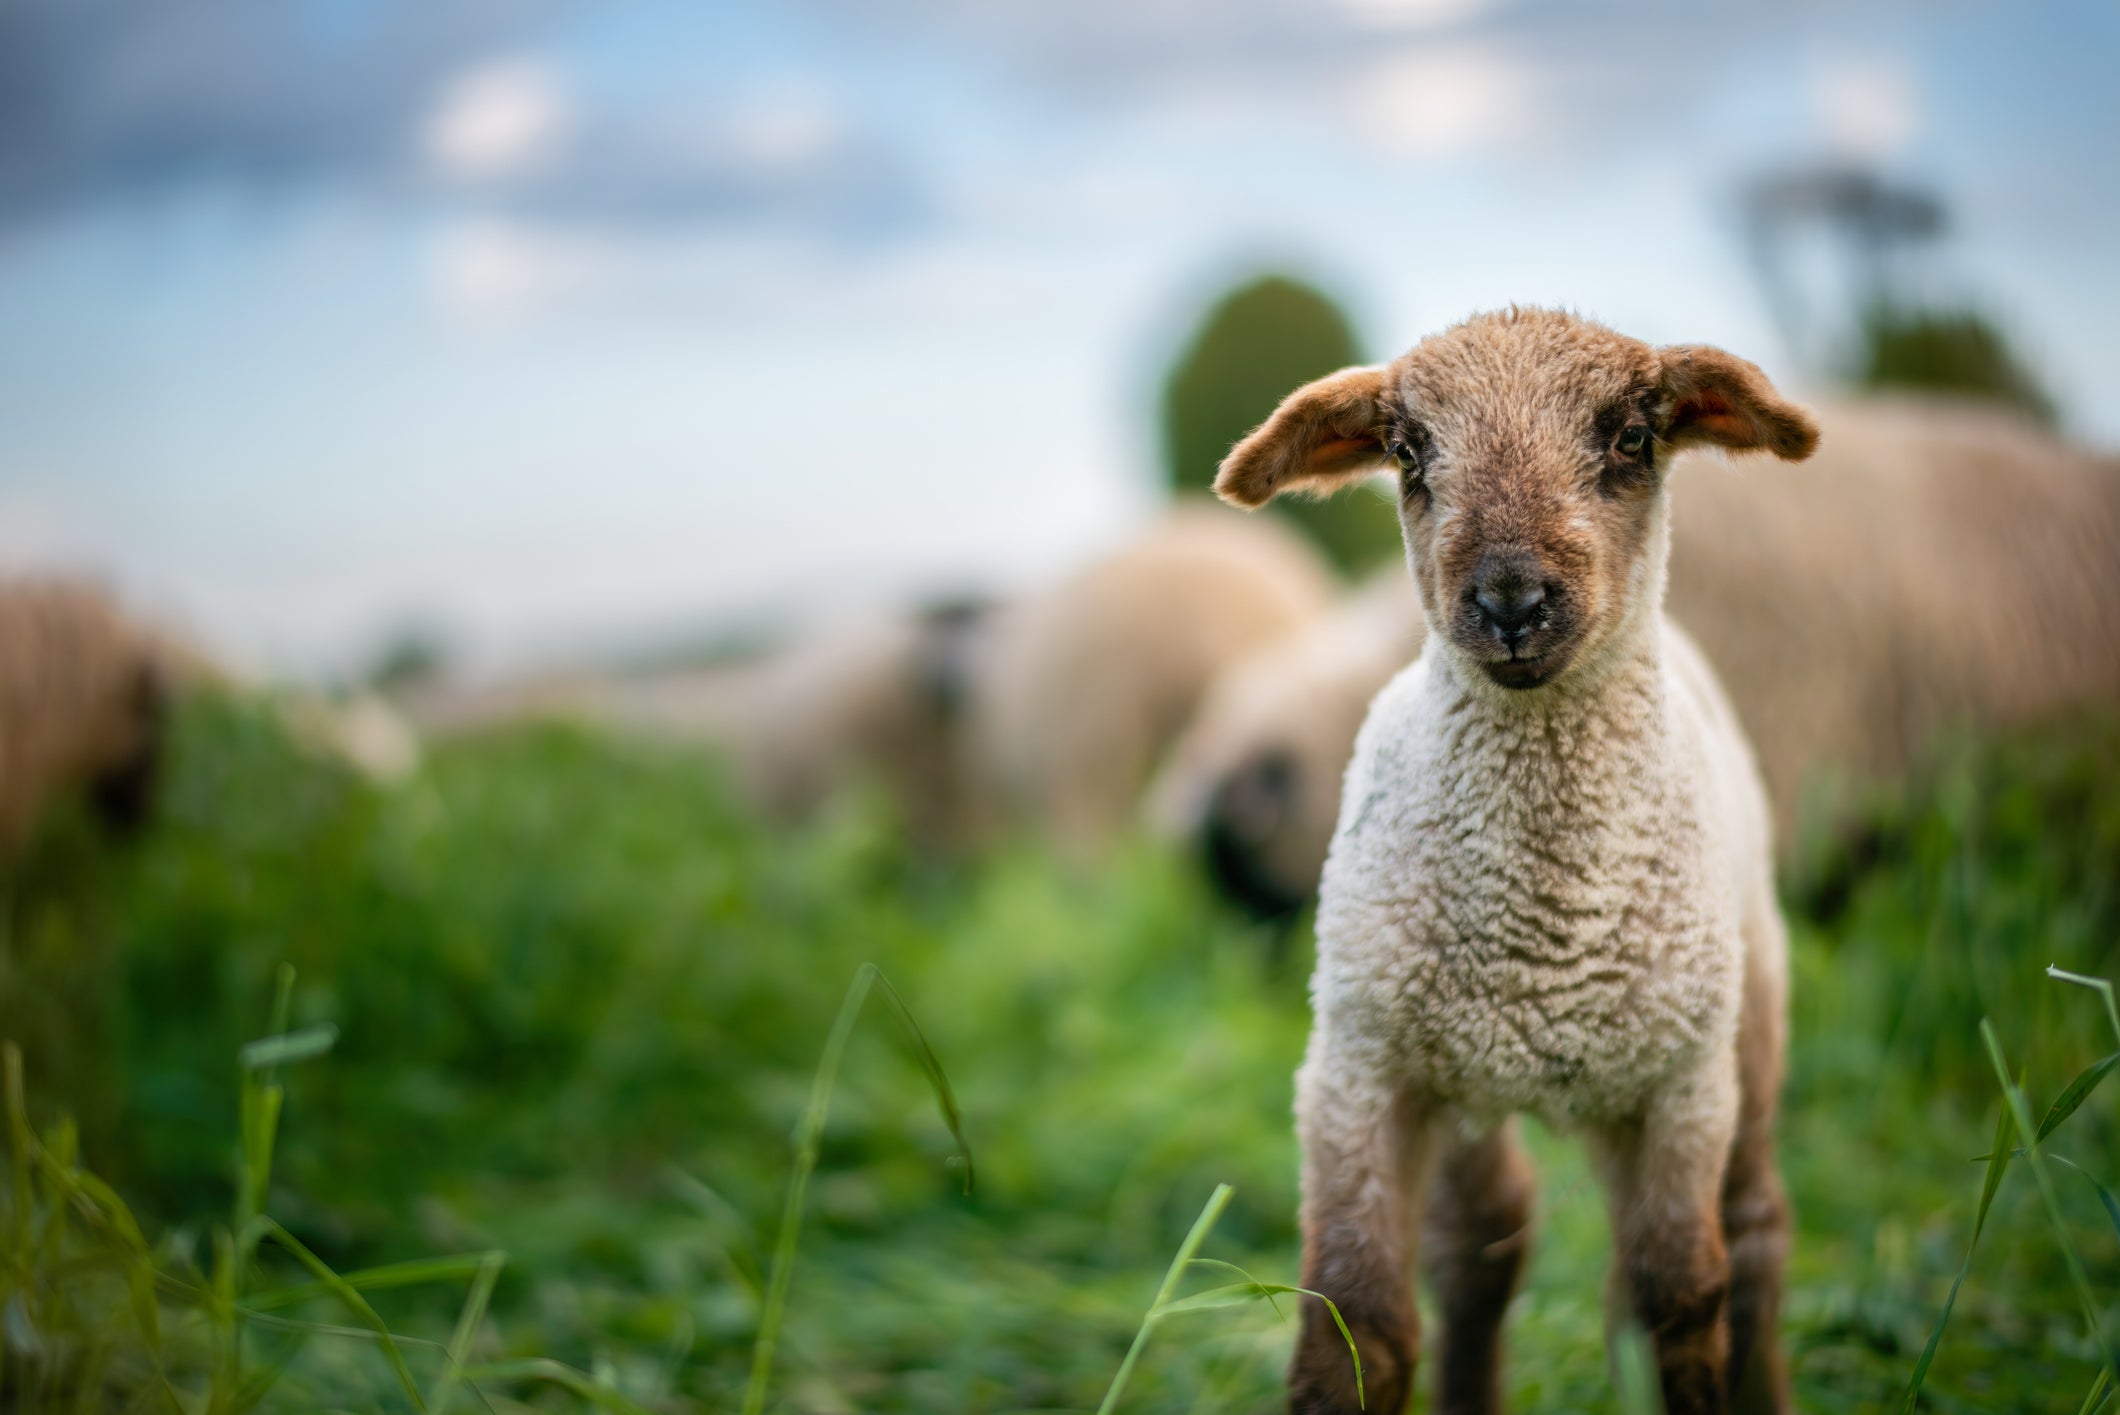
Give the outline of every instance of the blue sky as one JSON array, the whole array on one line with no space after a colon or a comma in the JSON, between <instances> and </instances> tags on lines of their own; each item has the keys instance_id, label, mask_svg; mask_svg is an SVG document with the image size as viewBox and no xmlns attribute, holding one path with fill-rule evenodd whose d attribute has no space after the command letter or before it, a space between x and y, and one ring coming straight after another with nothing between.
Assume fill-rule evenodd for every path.
<instances>
[{"instance_id":1,"label":"blue sky","mask_svg":"<svg viewBox=\"0 0 2120 1415\"><path fill-rule=\"evenodd\" d=\"M1503 0L1108 0L586 4L227 0L17 0L0 8L0 558L103 572L135 598L263 665L315 671L354 661L402 623L439 624L478 657L516 660L754 613L1024 583L1121 536L1155 506L1153 389L1186 320L1228 279L1268 265L1306 272L1344 298L1379 356L1472 310L1511 300L1564 303L1649 339L1721 341L1798 386L1814 375L1781 342L1738 241L1736 193L1762 169L1831 159L1864 162L1942 193L1955 217L1929 278L2004 317L2084 438L2120 444L2120 279L2112 268L2120 200L2120 18L2109 4L1510 4Z\"/></svg>"}]
</instances>

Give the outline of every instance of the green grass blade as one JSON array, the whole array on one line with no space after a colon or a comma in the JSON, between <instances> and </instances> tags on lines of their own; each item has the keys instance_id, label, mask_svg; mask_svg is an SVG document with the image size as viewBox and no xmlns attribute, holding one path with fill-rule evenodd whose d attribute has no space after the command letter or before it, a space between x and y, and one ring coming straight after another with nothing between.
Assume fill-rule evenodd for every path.
<instances>
[{"instance_id":1,"label":"green grass blade","mask_svg":"<svg viewBox=\"0 0 2120 1415\"><path fill-rule=\"evenodd\" d=\"M2076 1111L2098 1085L2120 1062L2120 1052L2115 1052L2094 1063L2076 1077L2054 1102L2040 1124L2035 1139L2043 1141Z\"/></svg>"},{"instance_id":2,"label":"green grass blade","mask_svg":"<svg viewBox=\"0 0 2120 1415\"><path fill-rule=\"evenodd\" d=\"M445 1367L435 1389L431 1404L436 1415L444 1415L463 1376L471 1344L484 1320L494 1289L506 1260L506 1253L496 1250L483 1255L447 1349Z\"/></svg>"},{"instance_id":3,"label":"green grass blade","mask_svg":"<svg viewBox=\"0 0 2120 1415\"><path fill-rule=\"evenodd\" d=\"M120 1260L128 1291L130 1312L143 1340L148 1360L164 1399L181 1414L185 1408L169 1379L164 1361L160 1314L154 1298L158 1277L151 1252L130 1209L108 1185L88 1171L61 1161L29 1135L24 1143L34 1164L57 1194L90 1227L120 1250ZM19 1084L19 1054L14 1055L15 1068L9 1077L11 1121L17 1096L13 1087ZM25 1116L22 1133L28 1134Z\"/></svg>"},{"instance_id":4,"label":"green grass blade","mask_svg":"<svg viewBox=\"0 0 2120 1415\"><path fill-rule=\"evenodd\" d=\"M2037 1140L2027 1147L2026 1160L2032 1172L2082 1308L2091 1340L2100 1354L2101 1362L2120 1375L2120 1353L2106 1338L2097 1301L2069 1230ZM1981 1032L2009 1106L2020 1129L2033 1134L2029 1105L2021 1088L2009 1082L2006 1064L1988 1019L1982 1019Z\"/></svg>"},{"instance_id":5,"label":"green grass blade","mask_svg":"<svg viewBox=\"0 0 2120 1415\"><path fill-rule=\"evenodd\" d=\"M2088 1415L2103 1403L2104 1396L2111 1379L2110 1372L2101 1368L2092 1387L2079 1407L2078 1415Z\"/></svg>"},{"instance_id":6,"label":"green grass blade","mask_svg":"<svg viewBox=\"0 0 2120 1415\"><path fill-rule=\"evenodd\" d=\"M297 972L291 962L283 960L275 968L275 994L267 1033L274 1035L285 1033L291 1016L292 995L296 980Z\"/></svg>"},{"instance_id":7,"label":"green grass blade","mask_svg":"<svg viewBox=\"0 0 2120 1415\"><path fill-rule=\"evenodd\" d=\"M2050 978L2093 989L2101 994L2116 1041L2120 1041L2120 1003L2116 1003L2114 986L2110 981L2066 971L2054 966L2049 966L2046 971Z\"/></svg>"},{"instance_id":8,"label":"green grass blade","mask_svg":"<svg viewBox=\"0 0 2120 1415\"><path fill-rule=\"evenodd\" d=\"M809 1180L815 1168L830 1096L843 1055L862 1003L879 971L871 964L864 964L855 974L829 1032L798 1129L796 1161L786 1195L742 1409L744 1415L760 1415L763 1409L784 1316Z\"/></svg>"},{"instance_id":9,"label":"green grass blade","mask_svg":"<svg viewBox=\"0 0 2120 1415\"><path fill-rule=\"evenodd\" d=\"M958 1147L957 1157L963 1168L963 1193L972 1193L974 1178L973 1160L961 1113L946 1075L936 1055L911 1011L893 985L879 970L874 975L882 996L907 1029L917 1057L932 1089L946 1124Z\"/></svg>"},{"instance_id":10,"label":"green grass blade","mask_svg":"<svg viewBox=\"0 0 2120 1415\"><path fill-rule=\"evenodd\" d=\"M674 1189L711 1224L709 1235L731 1273L754 1299L761 1301L766 1284L763 1268L748 1239L745 1222L739 1211L717 1192L680 1167L671 1164L666 1170Z\"/></svg>"},{"instance_id":11,"label":"green grass blade","mask_svg":"<svg viewBox=\"0 0 2120 1415\"><path fill-rule=\"evenodd\" d=\"M1236 1264L1216 1259L1194 1258L1194 1266L1222 1268L1235 1273L1245 1282L1263 1288L1282 1290L1281 1285L1264 1283L1247 1270ZM1270 1292L1266 1299L1278 1319L1286 1321L1278 1305Z\"/></svg>"},{"instance_id":12,"label":"green grass blade","mask_svg":"<svg viewBox=\"0 0 2120 1415\"><path fill-rule=\"evenodd\" d=\"M971 1160L954 1097L935 1057L910 1011L875 964L866 962L856 971L826 1040L797 1133L797 1152L778 1231L743 1406L743 1415L759 1415L763 1410L784 1317L808 1185L817 1164L822 1134L839 1068L862 1005L874 985L881 982L887 998L910 1030L949 1127L957 1138L969 1188L971 1180Z\"/></svg>"},{"instance_id":13,"label":"green grass blade","mask_svg":"<svg viewBox=\"0 0 2120 1415\"><path fill-rule=\"evenodd\" d=\"M586 1374L553 1360L541 1357L470 1368L463 1373L464 1382L538 1380L559 1386L575 1395L617 1415L651 1415L611 1386L592 1381Z\"/></svg>"},{"instance_id":14,"label":"green grass blade","mask_svg":"<svg viewBox=\"0 0 2120 1415\"><path fill-rule=\"evenodd\" d=\"M268 1217L261 1217L256 1223L262 1233L273 1238L347 1306L377 1332L385 1355L415 1410L425 1413L426 1406L406 1364L398 1342L372 1306L357 1291L283 1227Z\"/></svg>"},{"instance_id":15,"label":"green grass blade","mask_svg":"<svg viewBox=\"0 0 2120 1415\"><path fill-rule=\"evenodd\" d=\"M1110 1415L1121 1397L1154 1325L1170 1302L1177 1285L1213 1226L1233 1196L1234 1190L1228 1184L1218 1184L1181 1245L1166 1274L1153 1302L1138 1327L1135 1336L1098 1409L1098 1415Z\"/></svg>"},{"instance_id":16,"label":"green grass blade","mask_svg":"<svg viewBox=\"0 0 2120 1415\"><path fill-rule=\"evenodd\" d=\"M1156 1314L1156 1319L1185 1312L1230 1307L1264 1299L1279 1317L1280 1309L1274 1298L1280 1294L1310 1296L1323 1303L1348 1348L1355 1372L1359 1401L1364 1400L1362 1371L1359 1350L1336 1304L1318 1291L1298 1286L1257 1281L1246 1275L1248 1280L1166 1304ZM1196 1263L1228 1267L1243 1273L1236 1265L1196 1259Z\"/></svg>"},{"instance_id":17,"label":"green grass blade","mask_svg":"<svg viewBox=\"0 0 2120 1415\"><path fill-rule=\"evenodd\" d=\"M2116 1238L2120 1238L2120 1203L2110 1189L2082 1166L2060 1155L2049 1155L2048 1157L2082 1175L2094 1188L2114 1230Z\"/></svg>"},{"instance_id":18,"label":"green grass blade","mask_svg":"<svg viewBox=\"0 0 2120 1415\"><path fill-rule=\"evenodd\" d=\"M1975 1222L1963 1263L1952 1283L1941 1311L1915 1366L1899 1406L1900 1415L1910 1415L1936 1354L1963 1284L1970 1270L1976 1248L1994 1199L2011 1158L2009 1141L2014 1123L2011 1107L2006 1102L1999 1113L1994 1140L1990 1150Z\"/></svg>"},{"instance_id":19,"label":"green grass blade","mask_svg":"<svg viewBox=\"0 0 2120 1415\"><path fill-rule=\"evenodd\" d=\"M338 1029L333 1023L322 1023L296 1032L266 1036L244 1044L239 1050L239 1063L245 1070L268 1070L321 1056L330 1051L338 1038Z\"/></svg>"},{"instance_id":20,"label":"green grass blade","mask_svg":"<svg viewBox=\"0 0 2120 1415\"><path fill-rule=\"evenodd\" d=\"M4 1084L9 1139L10 1169L13 1194L11 1252L27 1256L31 1245L33 1191L31 1181L34 1139L27 1119L22 1056L19 1046L10 1040L0 1050L0 1084Z\"/></svg>"},{"instance_id":21,"label":"green grass blade","mask_svg":"<svg viewBox=\"0 0 2120 1415\"><path fill-rule=\"evenodd\" d=\"M389 1264L338 1275L338 1283L363 1292L474 1278L494 1252L474 1252ZM314 1282L251 1295L245 1299L247 1308L254 1311L277 1310L338 1293L338 1285Z\"/></svg>"}]
</instances>

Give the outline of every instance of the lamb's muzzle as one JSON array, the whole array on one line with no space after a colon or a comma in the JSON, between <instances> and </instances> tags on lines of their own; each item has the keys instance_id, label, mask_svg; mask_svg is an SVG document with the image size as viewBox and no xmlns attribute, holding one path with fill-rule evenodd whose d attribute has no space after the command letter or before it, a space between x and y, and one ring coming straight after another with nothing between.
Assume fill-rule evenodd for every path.
<instances>
[{"instance_id":1,"label":"lamb's muzzle","mask_svg":"<svg viewBox=\"0 0 2120 1415\"><path fill-rule=\"evenodd\" d=\"M1669 519L1662 478L1670 453L1689 444L1807 456L1816 429L1749 364L1710 348L1656 349L1560 313L1514 310L1464 323L1382 367L1346 370L1299 390L1225 461L1219 483L1232 500L1254 505L1291 486L1332 486L1398 460L1409 562L1432 632L1419 660L1380 693L1358 738L1319 902L1314 1036L1297 1084L1307 1285L1336 1302L1362 1353L1369 1409L1397 1413L1407 1401L1420 1340L1408 1273L1421 1231L1443 1312L1436 1408L1452 1412L1496 1409L1501 1322L1521 1261L1534 1181L1508 1121L1520 1109L1584 1130L1613 1205L1619 1289L1653 1337L1668 1411L1787 1407L1775 1322L1787 1218L1771 1152L1785 1013L1785 945L1771 885L1768 813L1748 749L1707 663L1661 614ZM1289 1378L1292 1410L1356 1410L1353 1371L1334 1323L1311 1301Z\"/></svg>"}]
</instances>

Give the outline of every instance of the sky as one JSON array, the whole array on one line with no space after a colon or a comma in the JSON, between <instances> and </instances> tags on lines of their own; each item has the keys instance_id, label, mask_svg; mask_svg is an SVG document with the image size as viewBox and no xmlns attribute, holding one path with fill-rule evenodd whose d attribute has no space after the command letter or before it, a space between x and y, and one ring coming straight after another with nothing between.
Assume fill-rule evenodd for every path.
<instances>
[{"instance_id":1,"label":"sky","mask_svg":"<svg viewBox=\"0 0 2120 1415\"><path fill-rule=\"evenodd\" d=\"M91 572L237 658L277 672L343 673L409 626L440 633L472 660L499 664L644 644L722 622L1036 583L1123 537L1159 504L1155 391L1190 322L1228 282L1267 268L1297 271L1342 299L1378 358L1476 310L1512 301L1565 305L1649 340L1721 342L1801 391L1821 380L1773 321L1741 239L1740 194L1762 171L1858 162L1942 195L1953 218L1924 278L2002 320L2084 440L2120 445L2120 162L2120 10L2106 3L1510 3L1506 0L965 0L567 3L563 0L0 0L0 568Z\"/></svg>"}]
</instances>

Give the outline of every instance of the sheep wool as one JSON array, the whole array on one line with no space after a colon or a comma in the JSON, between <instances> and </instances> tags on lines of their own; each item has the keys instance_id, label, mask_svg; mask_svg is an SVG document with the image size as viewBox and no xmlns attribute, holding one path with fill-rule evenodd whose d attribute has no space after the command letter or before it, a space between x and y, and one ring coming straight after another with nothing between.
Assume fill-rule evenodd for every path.
<instances>
[{"instance_id":1,"label":"sheep wool","mask_svg":"<svg viewBox=\"0 0 2120 1415\"><path fill-rule=\"evenodd\" d=\"M136 823L149 804L160 748L165 680L152 638L128 620L106 594L91 586L67 582L19 581L0 586L0 852L19 848L52 798L67 789L86 788L105 817L125 827Z\"/></svg>"}]
</instances>

